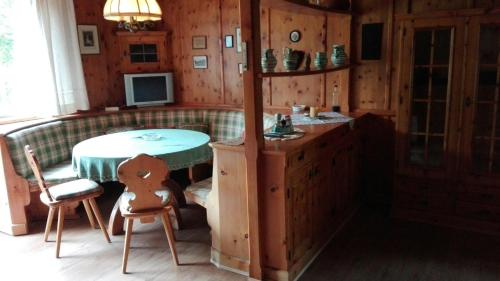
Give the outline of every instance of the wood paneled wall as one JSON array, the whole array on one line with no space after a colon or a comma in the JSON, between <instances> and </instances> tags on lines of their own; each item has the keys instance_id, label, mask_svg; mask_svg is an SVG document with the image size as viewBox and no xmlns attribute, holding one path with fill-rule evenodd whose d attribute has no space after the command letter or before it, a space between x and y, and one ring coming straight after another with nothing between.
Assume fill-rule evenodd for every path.
<instances>
[{"instance_id":1,"label":"wood paneled wall","mask_svg":"<svg viewBox=\"0 0 500 281\"><path fill-rule=\"evenodd\" d=\"M236 30L239 25L239 0L158 0L165 14L162 22L157 23L156 29L167 31L167 48L168 70L174 72L175 79L176 99L178 103L193 105L214 105L243 106L242 80L238 70L239 55L235 48L225 48L223 39L225 35L232 35L236 46ZM74 0L78 24L96 24L99 30L101 51L100 55L82 55L83 63L91 107L120 106L125 104L123 81L123 73L120 72L119 49L116 33L116 23L104 20L101 13L105 0L96 1ZM310 52L313 58L316 51L326 51L331 54L333 44L345 43L350 38L350 29L344 26L345 17L324 17L302 16L267 9L262 11L263 47L273 47L279 62L278 69L282 69L282 51L285 46ZM294 104L303 104L327 107L331 106L331 93L334 84L338 85L344 95L344 103L347 107L347 72L306 77L266 79L264 89L265 108L288 108ZM206 55L208 59L208 70L193 69L192 60L193 55ZM199 50L192 50L192 36L207 36L207 49ZM295 29L301 30L303 38L298 44L291 43L288 37L290 32Z\"/></svg>"},{"instance_id":2,"label":"wood paneled wall","mask_svg":"<svg viewBox=\"0 0 500 281\"><path fill-rule=\"evenodd\" d=\"M294 104L305 104L330 108L333 85L338 85L342 95L341 101L344 109L394 112L397 106L397 95L394 91L397 77L398 47L397 39L399 30L395 16L409 13L425 13L435 11L500 6L500 0L358 0L353 2L352 36L346 17L316 17L266 9L261 10L263 48L273 48L278 59L278 69L282 69L282 51L285 46L309 52L326 51L331 54L333 44L348 42L352 38L352 51L346 46L350 61L356 64L351 73L351 80L348 84L348 70L316 76L264 79L264 106L269 109L288 108ZM223 41L224 35L232 35L236 44L235 30L239 25L238 0L158 0L164 12L164 20L157 24L157 29L167 31L168 70L175 73L176 100L179 104L243 106L242 81L238 69L239 55L235 48L224 48ZM97 55L82 55L86 81L91 107L124 105L125 101L122 74L119 68L119 58L115 23L103 19L102 10L105 0L74 0L78 24L96 24L100 33L101 54ZM364 23L384 23L382 59L373 61L361 61L361 28ZM192 66L192 55L208 55L208 70L195 70ZM207 35L207 50L191 50L192 36ZM301 30L303 37L299 43L291 43L287 36L294 29Z\"/></svg>"},{"instance_id":3,"label":"wood paneled wall","mask_svg":"<svg viewBox=\"0 0 500 281\"><path fill-rule=\"evenodd\" d=\"M223 105L242 106L241 78L238 72L238 57L235 48L225 48L221 39L226 35L235 35L236 28L239 24L238 0L159 0L164 16L163 21L156 23L156 30L162 30L167 32L167 70L174 72L176 99L178 103L184 104ZM118 24L103 19L102 12L105 0L92 1L80 0L74 0L77 20L77 24L90 24L97 25L100 36L101 53L97 55L82 55L85 75L91 107L116 106L121 106L125 104L125 99L123 81L123 74L120 70L119 49L116 33ZM193 69L192 60L193 55L208 55L208 69L198 70ZM207 48L202 50L192 50L192 36L207 36Z\"/></svg>"}]
</instances>

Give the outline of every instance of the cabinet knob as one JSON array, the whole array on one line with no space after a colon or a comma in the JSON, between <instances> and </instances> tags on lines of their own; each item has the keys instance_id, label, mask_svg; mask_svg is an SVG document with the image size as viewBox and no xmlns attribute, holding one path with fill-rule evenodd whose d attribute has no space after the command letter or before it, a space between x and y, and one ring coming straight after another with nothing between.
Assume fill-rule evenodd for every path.
<instances>
[{"instance_id":1,"label":"cabinet knob","mask_svg":"<svg viewBox=\"0 0 500 281\"><path fill-rule=\"evenodd\" d=\"M222 176L226 176L227 174L228 173L223 170L221 170L220 173Z\"/></svg>"},{"instance_id":2,"label":"cabinet knob","mask_svg":"<svg viewBox=\"0 0 500 281\"><path fill-rule=\"evenodd\" d=\"M305 157L305 152L303 151L301 151L298 157L298 161L303 161Z\"/></svg>"}]
</instances>

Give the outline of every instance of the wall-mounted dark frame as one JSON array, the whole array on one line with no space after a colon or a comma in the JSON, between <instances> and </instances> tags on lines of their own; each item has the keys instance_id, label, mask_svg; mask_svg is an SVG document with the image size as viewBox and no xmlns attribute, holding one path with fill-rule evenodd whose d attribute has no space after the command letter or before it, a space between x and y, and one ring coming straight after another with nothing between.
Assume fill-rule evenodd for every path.
<instances>
[{"instance_id":1,"label":"wall-mounted dark frame","mask_svg":"<svg viewBox=\"0 0 500 281\"><path fill-rule=\"evenodd\" d=\"M361 60L380 60L382 56L382 44L384 23L368 23L366 24L362 24L362 29Z\"/></svg>"}]
</instances>

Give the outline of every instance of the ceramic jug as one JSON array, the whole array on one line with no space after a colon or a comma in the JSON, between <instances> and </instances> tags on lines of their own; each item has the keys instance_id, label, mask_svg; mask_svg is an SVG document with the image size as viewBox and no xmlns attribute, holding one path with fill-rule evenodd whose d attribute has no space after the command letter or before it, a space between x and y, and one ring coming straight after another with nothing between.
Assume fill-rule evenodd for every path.
<instances>
[{"instance_id":1,"label":"ceramic jug","mask_svg":"<svg viewBox=\"0 0 500 281\"><path fill-rule=\"evenodd\" d=\"M268 72L274 72L274 70L277 64L277 60L273 52L275 50L271 49L265 49L262 54L261 63L262 68L263 72L267 73Z\"/></svg>"},{"instance_id":2,"label":"ceramic jug","mask_svg":"<svg viewBox=\"0 0 500 281\"><path fill-rule=\"evenodd\" d=\"M325 69L326 65L327 65L328 61L326 52L316 52L316 56L314 60L314 65L317 70L321 70Z\"/></svg>"},{"instance_id":3,"label":"ceramic jug","mask_svg":"<svg viewBox=\"0 0 500 281\"><path fill-rule=\"evenodd\" d=\"M344 50L344 45L333 45L333 52L331 58L332 64L335 66L340 66L345 64L346 58L346 54Z\"/></svg>"},{"instance_id":4,"label":"ceramic jug","mask_svg":"<svg viewBox=\"0 0 500 281\"><path fill-rule=\"evenodd\" d=\"M283 57L283 65L285 70L288 71L292 71L297 70L297 69L299 65L299 58L298 54L292 49L290 48L284 48Z\"/></svg>"}]
</instances>

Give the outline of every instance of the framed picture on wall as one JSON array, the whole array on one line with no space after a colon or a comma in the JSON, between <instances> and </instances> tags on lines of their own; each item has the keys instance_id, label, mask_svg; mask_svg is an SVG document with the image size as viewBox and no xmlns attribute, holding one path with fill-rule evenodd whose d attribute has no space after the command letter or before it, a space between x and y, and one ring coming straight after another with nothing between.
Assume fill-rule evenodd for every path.
<instances>
[{"instance_id":1,"label":"framed picture on wall","mask_svg":"<svg viewBox=\"0 0 500 281\"><path fill-rule=\"evenodd\" d=\"M234 47L233 40L233 36L231 35L226 35L225 38L225 47L228 48L232 48Z\"/></svg>"},{"instance_id":2,"label":"framed picture on wall","mask_svg":"<svg viewBox=\"0 0 500 281\"><path fill-rule=\"evenodd\" d=\"M240 53L242 52L241 41L242 43L241 36L241 30L238 26L238 28L236 28L236 44L237 52Z\"/></svg>"},{"instance_id":3,"label":"framed picture on wall","mask_svg":"<svg viewBox=\"0 0 500 281\"><path fill-rule=\"evenodd\" d=\"M100 52L99 43L99 39L96 25L78 25L77 28L79 41L80 51L81 54L99 54Z\"/></svg>"},{"instance_id":4,"label":"framed picture on wall","mask_svg":"<svg viewBox=\"0 0 500 281\"><path fill-rule=\"evenodd\" d=\"M207 69L208 67L208 57L206 56L193 56L193 65L194 69Z\"/></svg>"},{"instance_id":5,"label":"framed picture on wall","mask_svg":"<svg viewBox=\"0 0 500 281\"><path fill-rule=\"evenodd\" d=\"M192 39L192 49L206 49L207 47L207 37L205 36L193 36Z\"/></svg>"}]
</instances>

